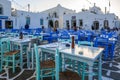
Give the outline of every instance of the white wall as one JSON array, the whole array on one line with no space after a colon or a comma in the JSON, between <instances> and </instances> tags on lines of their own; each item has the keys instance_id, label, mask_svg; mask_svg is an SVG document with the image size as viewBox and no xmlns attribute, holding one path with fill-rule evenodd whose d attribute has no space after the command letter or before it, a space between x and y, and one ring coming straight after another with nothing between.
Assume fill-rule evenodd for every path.
<instances>
[{"instance_id":1,"label":"white wall","mask_svg":"<svg viewBox=\"0 0 120 80\"><path fill-rule=\"evenodd\" d=\"M72 13L76 13L74 11L63 7L59 4L55 7L44 11L42 12L48 14L50 13L50 15L53 15L55 11L57 14L58 18L57 18L59 21L59 28L63 28L64 27L63 23L64 25L63 20L64 13L68 14ZM54 20L54 16L52 19Z\"/></svg>"},{"instance_id":2,"label":"white wall","mask_svg":"<svg viewBox=\"0 0 120 80\"><path fill-rule=\"evenodd\" d=\"M2 4L3 8L3 15L0 15L1 16L11 16L11 2L7 0L0 0L0 4Z\"/></svg>"},{"instance_id":3,"label":"white wall","mask_svg":"<svg viewBox=\"0 0 120 80\"><path fill-rule=\"evenodd\" d=\"M11 2L7 0L0 0L0 4L2 5L3 9L3 14L0 15L0 16L4 16L9 18L7 19L1 19L2 21L2 27L4 30L5 26L5 20L12 20L10 19L11 13Z\"/></svg>"},{"instance_id":4,"label":"white wall","mask_svg":"<svg viewBox=\"0 0 120 80\"><path fill-rule=\"evenodd\" d=\"M70 28L71 26L71 24L72 16L76 16L76 21L78 28L79 26L79 20L82 19L83 21L83 27L84 29L88 29L91 30L91 27L93 23L95 20L98 21L99 21L99 28L100 30L103 26L104 28L104 20L108 20L109 22L109 27L111 28L115 27L115 19L116 21L115 17L117 17L113 14L105 14L107 15L103 14L95 14L88 12L81 12L79 13L75 14L77 13L64 15L64 21L63 19L64 23L63 21L64 25L64 28L66 28L66 20L69 20Z\"/></svg>"},{"instance_id":5,"label":"white wall","mask_svg":"<svg viewBox=\"0 0 120 80\"><path fill-rule=\"evenodd\" d=\"M13 27L18 29L22 27L23 28L25 28L26 22L26 17L29 16L30 18L30 23L29 27L30 29L35 28L41 28L41 26L49 27L46 25L48 25L48 21L46 20L47 16L46 14L40 13L35 13L23 11L16 11L17 15L15 18L18 20L16 20L17 22L17 26ZM41 17L44 21L43 25L40 25L40 21Z\"/></svg>"}]
</instances>

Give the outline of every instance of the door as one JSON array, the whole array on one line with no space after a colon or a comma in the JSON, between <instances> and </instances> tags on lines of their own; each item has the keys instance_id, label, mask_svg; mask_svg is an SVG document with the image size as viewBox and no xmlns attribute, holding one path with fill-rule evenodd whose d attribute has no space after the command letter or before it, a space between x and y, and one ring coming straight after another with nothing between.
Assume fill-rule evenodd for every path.
<instances>
[{"instance_id":1,"label":"door","mask_svg":"<svg viewBox=\"0 0 120 80\"><path fill-rule=\"evenodd\" d=\"M13 21L5 21L5 28L8 29L12 29L13 27Z\"/></svg>"}]
</instances>

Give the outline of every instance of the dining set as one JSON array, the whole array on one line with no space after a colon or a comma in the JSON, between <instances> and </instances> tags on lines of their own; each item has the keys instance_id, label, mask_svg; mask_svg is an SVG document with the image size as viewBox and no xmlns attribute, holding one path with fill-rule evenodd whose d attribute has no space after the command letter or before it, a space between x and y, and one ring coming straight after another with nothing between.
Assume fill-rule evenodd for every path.
<instances>
[{"instance_id":1,"label":"dining set","mask_svg":"<svg viewBox=\"0 0 120 80\"><path fill-rule=\"evenodd\" d=\"M23 38L21 39L19 33L0 33L0 71L1 71L10 67L12 67L12 72L15 73L16 71L16 66L19 66L23 70L24 58L26 59L27 67L28 69L32 69L36 71L36 80L44 79L46 77L50 77L54 80L94 80L94 79L96 75L98 80L102 80L102 59L107 60L107 58L110 58L112 60L114 57L114 51L115 45L117 41L117 35L114 34L116 33L101 33L99 36L95 37L92 35L94 34L89 31L85 31L71 32L64 30L63 31L59 31L59 33L47 33L43 32L39 33L40 35L27 34L23 33ZM48 40L48 43L43 45L39 44L40 43L44 41L44 40ZM54 39L57 41L52 41ZM49 36L53 36L54 37L49 37ZM82 35L84 32L84 36ZM12 63L12 65L10 64L8 63ZM74 37L74 39L71 38ZM73 44L74 42L74 46Z\"/></svg>"}]
</instances>

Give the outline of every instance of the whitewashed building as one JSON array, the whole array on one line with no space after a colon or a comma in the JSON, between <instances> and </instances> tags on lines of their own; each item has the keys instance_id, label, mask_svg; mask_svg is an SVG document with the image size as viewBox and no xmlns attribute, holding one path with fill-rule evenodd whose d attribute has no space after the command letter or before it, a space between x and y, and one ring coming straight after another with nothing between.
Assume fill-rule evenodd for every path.
<instances>
[{"instance_id":1,"label":"whitewashed building","mask_svg":"<svg viewBox=\"0 0 120 80\"><path fill-rule=\"evenodd\" d=\"M91 30L93 26L94 27L98 27L99 31L101 28L108 28L108 27L112 29L114 27L120 27L120 21L116 15L112 13L103 13L99 7L97 7L94 5L93 7L88 10L84 10L83 8L82 12L71 14L64 15L64 28L70 27L71 28L75 26L77 26L79 28L87 29Z\"/></svg>"},{"instance_id":2,"label":"whitewashed building","mask_svg":"<svg viewBox=\"0 0 120 80\"><path fill-rule=\"evenodd\" d=\"M43 11L43 13L49 14L48 15L47 19L48 21L48 26L51 27L63 28L64 27L63 24L63 16L68 14L72 14L76 12L73 10L62 7L59 3L56 7Z\"/></svg>"},{"instance_id":3,"label":"whitewashed building","mask_svg":"<svg viewBox=\"0 0 120 80\"><path fill-rule=\"evenodd\" d=\"M68 14L76 13L72 10L68 9L67 9L63 7L59 4L55 7L44 11L38 13L32 12L23 11L17 10L12 13L15 18L15 24L16 28L20 28L22 27L23 29L26 24L29 24L29 28L41 28L42 26L47 27L45 28L52 27L63 28L63 15Z\"/></svg>"},{"instance_id":4,"label":"whitewashed building","mask_svg":"<svg viewBox=\"0 0 120 80\"><path fill-rule=\"evenodd\" d=\"M43 25L46 28L50 27L63 28L67 28L68 26L72 27L73 26L81 27L85 29L91 29L92 26L97 26L100 30L103 27L109 27L111 28L116 27L120 27L120 21L116 15L112 13L108 13L104 14L100 9L100 8L95 6L91 8L88 10L84 10L81 12L77 13L76 14L74 10L69 9L62 7L59 3L57 6L47 10L40 12L33 12L27 11L15 10L13 11L11 7L11 2L8 0L0 0L0 29L12 28L17 29L21 28L25 28L26 25L28 25L30 29L35 28L41 28Z\"/></svg>"},{"instance_id":5,"label":"whitewashed building","mask_svg":"<svg viewBox=\"0 0 120 80\"><path fill-rule=\"evenodd\" d=\"M17 29L21 28L25 28L25 25L29 25L29 29L37 28L41 28L41 26L48 25L47 18L47 14L40 13L30 12L25 11L15 10L16 11L12 12L12 16L13 15L15 19L14 23L15 21L15 27L13 27Z\"/></svg>"},{"instance_id":6,"label":"whitewashed building","mask_svg":"<svg viewBox=\"0 0 120 80\"><path fill-rule=\"evenodd\" d=\"M9 27L13 27L13 19L14 19L11 15L11 2L7 0L0 0L0 29L4 29Z\"/></svg>"}]
</instances>

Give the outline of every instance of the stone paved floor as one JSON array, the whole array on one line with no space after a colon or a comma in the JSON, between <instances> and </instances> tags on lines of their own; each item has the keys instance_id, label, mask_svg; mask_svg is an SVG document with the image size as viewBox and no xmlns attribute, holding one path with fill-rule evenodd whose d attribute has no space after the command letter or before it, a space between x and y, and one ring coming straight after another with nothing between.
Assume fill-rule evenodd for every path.
<instances>
[{"instance_id":1,"label":"stone paved floor","mask_svg":"<svg viewBox=\"0 0 120 80\"><path fill-rule=\"evenodd\" d=\"M111 60L104 61L103 59L102 70L102 80L120 80L120 37L116 45L115 51L115 55L114 60L111 61ZM12 69L8 69L9 76L8 79L7 79L6 75L6 71L4 69L1 73L0 71L0 80L30 80L35 80L35 70L30 70L26 68L26 64L24 64L24 68L22 71L18 66L16 69L16 73L12 73ZM51 80L51 78L45 78L47 79L43 79L46 80Z\"/></svg>"}]
</instances>

